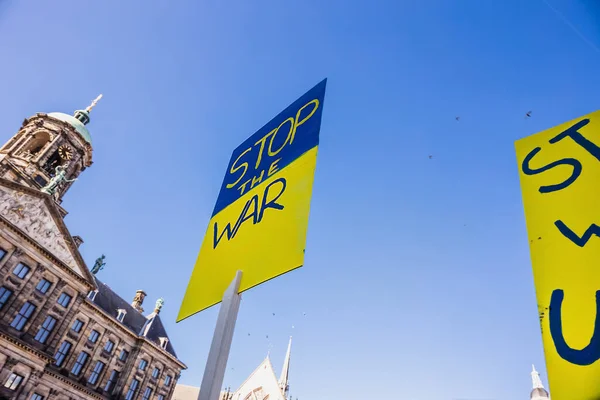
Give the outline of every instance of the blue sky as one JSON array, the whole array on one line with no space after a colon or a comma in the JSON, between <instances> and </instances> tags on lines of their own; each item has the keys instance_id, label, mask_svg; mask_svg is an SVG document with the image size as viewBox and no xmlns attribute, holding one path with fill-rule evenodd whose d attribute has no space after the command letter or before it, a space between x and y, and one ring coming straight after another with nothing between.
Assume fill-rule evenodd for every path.
<instances>
[{"instance_id":1,"label":"blue sky","mask_svg":"<svg viewBox=\"0 0 600 400\"><path fill-rule=\"evenodd\" d=\"M130 299L140 287L148 293L147 310L160 295L166 300L163 316L174 346L189 367L180 382L199 385L218 311L216 307L178 324L174 321L232 150L242 141L324 77L329 78L309 230L305 267L244 294L225 383L236 388L270 351L276 370L280 370L289 335L294 336L290 391L301 400L362 399L380 395L413 400L465 398L515 399L529 395L531 362L545 371L513 143L516 139L598 109L600 53L599 10L588 1L547 0L581 32L577 33L541 0L306 1L168 1L36 2L1 0L0 5L0 135L3 142L17 131L23 119L37 112L68 112L87 106L99 92L106 96L93 112L89 127L94 139L94 165L84 172L64 199L70 231L86 240L81 251L89 265L104 252L108 266L98 276L123 296Z\"/></svg>"}]
</instances>

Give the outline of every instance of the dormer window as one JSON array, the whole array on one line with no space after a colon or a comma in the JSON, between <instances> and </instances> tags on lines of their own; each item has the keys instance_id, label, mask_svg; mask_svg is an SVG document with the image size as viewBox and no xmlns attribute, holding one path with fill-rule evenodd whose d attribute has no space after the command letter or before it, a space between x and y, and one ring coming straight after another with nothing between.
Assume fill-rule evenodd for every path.
<instances>
[{"instance_id":1,"label":"dormer window","mask_svg":"<svg viewBox=\"0 0 600 400\"><path fill-rule=\"evenodd\" d=\"M168 346L169 339L165 337L161 337L159 338L160 346L161 348L165 350L167 349L167 344Z\"/></svg>"},{"instance_id":2,"label":"dormer window","mask_svg":"<svg viewBox=\"0 0 600 400\"><path fill-rule=\"evenodd\" d=\"M122 323L127 313L127 311L123 309L119 309L116 311L118 311L117 320Z\"/></svg>"},{"instance_id":3,"label":"dormer window","mask_svg":"<svg viewBox=\"0 0 600 400\"><path fill-rule=\"evenodd\" d=\"M87 296L90 301L94 301L96 296L98 292L98 290L94 290L89 292L88 296Z\"/></svg>"}]
</instances>

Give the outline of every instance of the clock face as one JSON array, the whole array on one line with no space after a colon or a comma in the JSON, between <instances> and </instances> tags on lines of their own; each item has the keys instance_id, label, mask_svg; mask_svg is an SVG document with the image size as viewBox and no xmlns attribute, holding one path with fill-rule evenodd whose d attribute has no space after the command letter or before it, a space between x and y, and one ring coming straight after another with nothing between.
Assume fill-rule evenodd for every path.
<instances>
[{"instance_id":1,"label":"clock face","mask_svg":"<svg viewBox=\"0 0 600 400\"><path fill-rule=\"evenodd\" d=\"M73 156L73 151L69 146L65 145L61 145L58 150L59 156L64 160L71 160Z\"/></svg>"}]
</instances>

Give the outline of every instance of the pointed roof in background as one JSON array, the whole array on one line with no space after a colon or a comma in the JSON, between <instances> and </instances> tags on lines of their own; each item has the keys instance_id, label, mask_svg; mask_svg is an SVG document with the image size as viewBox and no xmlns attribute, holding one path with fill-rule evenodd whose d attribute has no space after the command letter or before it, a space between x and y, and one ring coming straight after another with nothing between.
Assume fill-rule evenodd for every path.
<instances>
[{"instance_id":1,"label":"pointed roof in background","mask_svg":"<svg viewBox=\"0 0 600 400\"><path fill-rule=\"evenodd\" d=\"M531 375L533 388L529 398L533 400L544 399L549 399L549 394L546 390L543 385L539 374L536 370L534 365L532 365L532 370Z\"/></svg>"},{"instance_id":2,"label":"pointed roof in background","mask_svg":"<svg viewBox=\"0 0 600 400\"><path fill-rule=\"evenodd\" d=\"M290 361L291 353L292 337L290 337L288 346L282 370L279 381L279 385L283 393L287 394L289 387L289 375Z\"/></svg>"},{"instance_id":3,"label":"pointed roof in background","mask_svg":"<svg viewBox=\"0 0 600 400\"><path fill-rule=\"evenodd\" d=\"M540 388L544 389L544 387L543 385L540 377L538 371L536 371L535 367L532 363L532 373L531 371L533 389Z\"/></svg>"},{"instance_id":4,"label":"pointed roof in background","mask_svg":"<svg viewBox=\"0 0 600 400\"><path fill-rule=\"evenodd\" d=\"M269 357L266 357L233 394L233 399L237 399L239 395L241 400L242 399L249 394L259 389L263 392L263 396L268 395L270 400L285 400L285 395L279 386L276 375Z\"/></svg>"}]
</instances>

